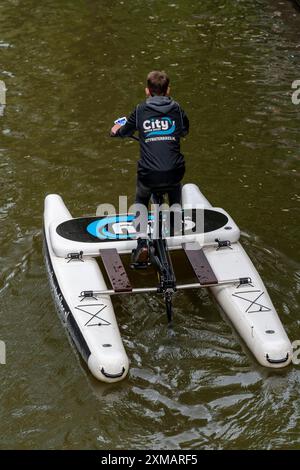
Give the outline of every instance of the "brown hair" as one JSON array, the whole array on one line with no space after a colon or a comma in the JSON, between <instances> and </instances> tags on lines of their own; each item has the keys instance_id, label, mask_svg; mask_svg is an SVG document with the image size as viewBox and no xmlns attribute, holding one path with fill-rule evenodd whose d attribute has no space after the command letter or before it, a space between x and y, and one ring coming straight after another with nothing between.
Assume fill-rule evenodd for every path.
<instances>
[{"instance_id":1,"label":"brown hair","mask_svg":"<svg viewBox=\"0 0 300 470\"><path fill-rule=\"evenodd\" d=\"M169 85L170 80L169 79L168 75L163 71L153 71L148 74L147 79L147 86L152 96L153 95L165 95L167 92Z\"/></svg>"}]
</instances>

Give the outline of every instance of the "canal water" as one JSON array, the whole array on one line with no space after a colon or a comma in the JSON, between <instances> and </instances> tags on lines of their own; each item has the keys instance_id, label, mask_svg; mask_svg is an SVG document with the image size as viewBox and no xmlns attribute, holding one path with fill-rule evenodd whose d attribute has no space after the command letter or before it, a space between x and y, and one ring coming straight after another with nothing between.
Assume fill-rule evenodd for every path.
<instances>
[{"instance_id":1,"label":"canal water","mask_svg":"<svg viewBox=\"0 0 300 470\"><path fill-rule=\"evenodd\" d=\"M59 193L74 216L94 214L99 203L118 204L118 195L127 195L132 203L134 195L138 147L135 142L112 140L107 135L114 118L128 114L144 97L145 76L151 69L165 69L171 77L172 96L181 103L190 118L191 130L183 145L187 168L185 182L197 183L212 205L224 207L242 229L242 243L261 274L291 341L300 340L299 284L299 190L300 106L292 102L292 83L300 78L300 12L289 0L223 0L217 1L153 0L146 2L139 0L64 0L2 0L0 6L0 78L6 85L6 107L0 112L0 339L6 344L6 365L0 364L0 448L19 449L187 449L300 448L300 369L297 363L277 372L259 366L207 292L179 293L176 298L174 335L167 330L163 301L155 296L126 297L114 302L118 323L131 364L129 376L122 382L112 385L96 383L69 342L56 313L45 271L42 250L42 225L43 203L46 194Z\"/></svg>"}]
</instances>

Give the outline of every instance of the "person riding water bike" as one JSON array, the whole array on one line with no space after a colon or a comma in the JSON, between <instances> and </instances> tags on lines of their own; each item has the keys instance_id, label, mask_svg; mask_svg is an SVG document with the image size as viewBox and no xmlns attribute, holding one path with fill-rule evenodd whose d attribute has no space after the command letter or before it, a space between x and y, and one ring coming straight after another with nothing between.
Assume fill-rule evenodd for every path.
<instances>
[{"instance_id":1,"label":"person riding water bike","mask_svg":"<svg viewBox=\"0 0 300 470\"><path fill-rule=\"evenodd\" d=\"M131 137L137 130L139 134L140 156L138 163L135 203L144 205L148 209L151 193L166 187L170 205L181 204L181 181L185 172L185 161L180 149L180 138L186 136L189 131L189 120L186 114L179 104L170 97L169 76L163 71L151 71L147 77L147 84L145 91L147 97L146 101L137 105L124 125L116 124L111 128L111 137ZM138 241L137 248L133 252L133 263L146 263L148 256L147 233L147 225L145 224L137 235Z\"/></svg>"}]
</instances>

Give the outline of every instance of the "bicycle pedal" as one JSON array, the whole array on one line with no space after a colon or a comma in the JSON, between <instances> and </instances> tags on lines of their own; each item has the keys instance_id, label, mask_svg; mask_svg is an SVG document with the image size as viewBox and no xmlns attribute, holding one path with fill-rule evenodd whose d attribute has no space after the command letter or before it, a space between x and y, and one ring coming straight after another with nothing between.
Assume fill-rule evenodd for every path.
<instances>
[{"instance_id":1,"label":"bicycle pedal","mask_svg":"<svg viewBox=\"0 0 300 470\"><path fill-rule=\"evenodd\" d=\"M149 268L147 267L151 264L150 263L144 262L138 262L134 263L131 263L130 266L131 269L144 269Z\"/></svg>"}]
</instances>

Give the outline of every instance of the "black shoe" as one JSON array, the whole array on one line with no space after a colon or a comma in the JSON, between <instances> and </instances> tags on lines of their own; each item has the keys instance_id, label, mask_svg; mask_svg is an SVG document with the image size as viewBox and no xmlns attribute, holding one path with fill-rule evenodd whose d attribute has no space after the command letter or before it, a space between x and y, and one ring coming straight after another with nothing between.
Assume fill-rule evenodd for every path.
<instances>
[{"instance_id":1,"label":"black shoe","mask_svg":"<svg viewBox=\"0 0 300 470\"><path fill-rule=\"evenodd\" d=\"M146 239L138 239L137 246L137 248L132 251L131 259L131 263L133 267L144 267L148 265L149 257L148 244L148 240Z\"/></svg>"}]
</instances>

